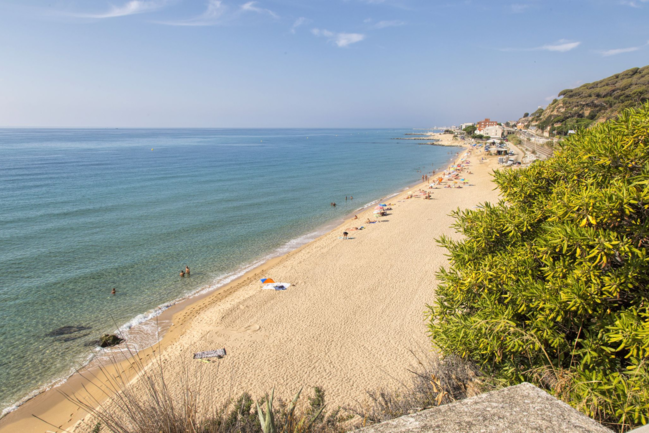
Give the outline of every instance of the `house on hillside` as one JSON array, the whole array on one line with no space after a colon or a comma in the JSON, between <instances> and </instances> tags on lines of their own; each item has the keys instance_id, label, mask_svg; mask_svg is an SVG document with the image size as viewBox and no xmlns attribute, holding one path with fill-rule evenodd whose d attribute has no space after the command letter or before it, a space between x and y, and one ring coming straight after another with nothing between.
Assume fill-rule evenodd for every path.
<instances>
[{"instance_id":1,"label":"house on hillside","mask_svg":"<svg viewBox=\"0 0 649 433\"><path fill-rule=\"evenodd\" d=\"M476 134L478 134L492 138L502 138L505 130L503 127L496 124L497 125L480 128L476 129Z\"/></svg>"},{"instance_id":2,"label":"house on hillside","mask_svg":"<svg viewBox=\"0 0 649 433\"><path fill-rule=\"evenodd\" d=\"M491 119L487 118L486 119L477 123L477 129L480 130L487 128L487 127L498 126L498 122L496 121L492 121Z\"/></svg>"}]
</instances>

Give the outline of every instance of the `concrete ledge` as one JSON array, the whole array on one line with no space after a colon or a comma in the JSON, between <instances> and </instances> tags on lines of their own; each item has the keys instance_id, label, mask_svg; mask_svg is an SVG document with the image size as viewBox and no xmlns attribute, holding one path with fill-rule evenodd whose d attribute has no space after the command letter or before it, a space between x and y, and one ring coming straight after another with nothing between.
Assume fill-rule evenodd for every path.
<instances>
[{"instance_id":1,"label":"concrete ledge","mask_svg":"<svg viewBox=\"0 0 649 433\"><path fill-rule=\"evenodd\" d=\"M612 433L612 431L577 411L568 405L529 383L523 384L501 390L483 394L464 400L388 421L358 430L363 433L406 432L483 433L527 432L568 433Z\"/></svg>"}]
</instances>

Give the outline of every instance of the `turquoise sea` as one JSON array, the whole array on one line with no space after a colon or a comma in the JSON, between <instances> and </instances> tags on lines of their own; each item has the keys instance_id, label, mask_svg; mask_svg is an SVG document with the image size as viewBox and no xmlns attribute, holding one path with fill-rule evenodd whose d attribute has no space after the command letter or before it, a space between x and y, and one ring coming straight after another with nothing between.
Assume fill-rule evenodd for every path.
<instances>
[{"instance_id":1,"label":"turquoise sea","mask_svg":"<svg viewBox=\"0 0 649 433\"><path fill-rule=\"evenodd\" d=\"M127 334L135 329L155 335L155 321L150 320L173 302L201 291L213 290L255 264L304 244L363 206L397 191L421 179L420 171L443 167L458 149L418 145L416 141L390 140L413 130L231 129L83 129L10 129L0 131L0 357L0 409L6 412L19 402L70 374L100 352L92 344L100 335L120 329ZM191 278L180 279L178 274L187 264L192 268ZM114 286L117 296L109 295Z\"/></svg>"}]
</instances>

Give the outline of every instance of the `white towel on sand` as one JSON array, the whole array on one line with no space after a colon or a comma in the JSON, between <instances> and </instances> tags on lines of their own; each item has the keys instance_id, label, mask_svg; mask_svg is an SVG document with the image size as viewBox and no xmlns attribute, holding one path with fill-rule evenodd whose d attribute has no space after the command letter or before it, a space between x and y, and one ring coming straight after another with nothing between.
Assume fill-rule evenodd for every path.
<instances>
[{"instance_id":1,"label":"white towel on sand","mask_svg":"<svg viewBox=\"0 0 649 433\"><path fill-rule=\"evenodd\" d=\"M262 289L267 290L286 290L292 284L286 283L274 283L270 284L265 284L262 288Z\"/></svg>"}]
</instances>

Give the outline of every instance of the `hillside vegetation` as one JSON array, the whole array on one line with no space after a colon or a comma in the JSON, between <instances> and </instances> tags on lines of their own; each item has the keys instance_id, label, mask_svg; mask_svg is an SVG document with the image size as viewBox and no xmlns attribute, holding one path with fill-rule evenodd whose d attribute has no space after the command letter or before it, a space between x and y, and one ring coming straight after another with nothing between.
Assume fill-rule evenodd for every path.
<instances>
[{"instance_id":1,"label":"hillside vegetation","mask_svg":"<svg viewBox=\"0 0 649 433\"><path fill-rule=\"evenodd\" d=\"M564 90L559 93L560 99L556 99L545 109L539 109L529 117L521 119L522 122L553 134L566 135L569 130L576 130L589 127L595 124L616 118L624 109L637 107L649 100L649 65L642 68L634 68L593 83L585 84L577 88Z\"/></svg>"},{"instance_id":2,"label":"hillside vegetation","mask_svg":"<svg viewBox=\"0 0 649 433\"><path fill-rule=\"evenodd\" d=\"M617 118L571 136L562 142L554 157L520 170L496 171L495 179L503 198L496 204L487 203L479 210L456 210L454 227L463 235L462 239L444 237L439 241L449 251L450 267L439 272L435 304L430 307L430 332L433 342L446 354L458 355L477 363L508 385L529 381L541 386L593 418L620 431L649 422L649 107L649 102L637 109L624 110Z\"/></svg>"}]
</instances>

